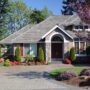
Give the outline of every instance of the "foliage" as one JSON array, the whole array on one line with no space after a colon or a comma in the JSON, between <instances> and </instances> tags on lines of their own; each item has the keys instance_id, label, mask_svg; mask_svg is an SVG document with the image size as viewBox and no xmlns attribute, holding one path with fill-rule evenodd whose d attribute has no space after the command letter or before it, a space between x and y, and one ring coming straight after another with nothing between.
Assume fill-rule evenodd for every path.
<instances>
[{"instance_id":1,"label":"foliage","mask_svg":"<svg viewBox=\"0 0 90 90\"><path fill-rule=\"evenodd\" d=\"M34 59L34 56L32 55L27 55L23 58L25 58L26 62L31 61L35 60Z\"/></svg>"},{"instance_id":2,"label":"foliage","mask_svg":"<svg viewBox=\"0 0 90 90\"><path fill-rule=\"evenodd\" d=\"M70 3L69 6L74 9L83 21L89 24L90 24L90 0L75 0L75 2Z\"/></svg>"},{"instance_id":3,"label":"foliage","mask_svg":"<svg viewBox=\"0 0 90 90\"><path fill-rule=\"evenodd\" d=\"M76 55L76 51L74 47L70 49L70 57L71 61L74 61L76 58L75 53Z\"/></svg>"},{"instance_id":4,"label":"foliage","mask_svg":"<svg viewBox=\"0 0 90 90\"><path fill-rule=\"evenodd\" d=\"M2 57L1 46L0 47L0 59Z\"/></svg>"},{"instance_id":5,"label":"foliage","mask_svg":"<svg viewBox=\"0 0 90 90\"><path fill-rule=\"evenodd\" d=\"M39 10L35 10L37 9L33 10L33 11L30 16L31 20L31 23L39 23L45 19L45 18L41 11Z\"/></svg>"},{"instance_id":6,"label":"foliage","mask_svg":"<svg viewBox=\"0 0 90 90\"><path fill-rule=\"evenodd\" d=\"M69 3L73 3L71 2L75 0L63 0L62 4L63 2L63 9L61 11L63 15L73 15L74 13L74 11L72 7L70 7Z\"/></svg>"},{"instance_id":7,"label":"foliage","mask_svg":"<svg viewBox=\"0 0 90 90\"><path fill-rule=\"evenodd\" d=\"M8 60L7 58L4 62L4 66L8 66L6 67L11 66L9 58Z\"/></svg>"},{"instance_id":8,"label":"foliage","mask_svg":"<svg viewBox=\"0 0 90 90\"><path fill-rule=\"evenodd\" d=\"M51 64L51 62L47 61L46 64L47 65Z\"/></svg>"},{"instance_id":9,"label":"foliage","mask_svg":"<svg viewBox=\"0 0 90 90\"><path fill-rule=\"evenodd\" d=\"M86 49L86 54L89 55L90 55L90 47L89 45Z\"/></svg>"},{"instance_id":10,"label":"foliage","mask_svg":"<svg viewBox=\"0 0 90 90\"><path fill-rule=\"evenodd\" d=\"M73 78L77 76L75 72L71 71L66 71L62 73L57 76L57 80L67 80Z\"/></svg>"},{"instance_id":11,"label":"foliage","mask_svg":"<svg viewBox=\"0 0 90 90\"><path fill-rule=\"evenodd\" d=\"M15 51L15 58L17 61L21 61L21 54L20 47L18 46Z\"/></svg>"},{"instance_id":12,"label":"foliage","mask_svg":"<svg viewBox=\"0 0 90 90\"><path fill-rule=\"evenodd\" d=\"M41 62L45 61L44 60L44 52L42 48L43 47L39 47L38 54L38 60Z\"/></svg>"},{"instance_id":13,"label":"foliage","mask_svg":"<svg viewBox=\"0 0 90 90\"><path fill-rule=\"evenodd\" d=\"M9 1L7 0L0 0L0 40L6 37L7 27L7 14L9 10Z\"/></svg>"},{"instance_id":14,"label":"foliage","mask_svg":"<svg viewBox=\"0 0 90 90\"><path fill-rule=\"evenodd\" d=\"M90 69L84 69L80 72L80 76L84 75L85 76L90 76Z\"/></svg>"},{"instance_id":15,"label":"foliage","mask_svg":"<svg viewBox=\"0 0 90 90\"><path fill-rule=\"evenodd\" d=\"M74 68L63 68L55 69L50 72L50 75L54 76L58 76L57 75L69 70L72 71L76 71L74 72L78 75L80 75L80 72L85 68L83 67L76 67ZM88 66L87 68L89 68Z\"/></svg>"},{"instance_id":16,"label":"foliage","mask_svg":"<svg viewBox=\"0 0 90 90\"><path fill-rule=\"evenodd\" d=\"M41 11L41 12L44 17L44 19L48 18L48 17L53 15L53 12L48 10L47 6L46 8L45 6Z\"/></svg>"},{"instance_id":17,"label":"foliage","mask_svg":"<svg viewBox=\"0 0 90 90\"><path fill-rule=\"evenodd\" d=\"M30 20L29 16L31 11L31 9L29 9L25 3L21 0L18 0L14 1L10 1L10 12L8 14L8 33L11 34L20 29L26 25L29 24Z\"/></svg>"}]
</instances>

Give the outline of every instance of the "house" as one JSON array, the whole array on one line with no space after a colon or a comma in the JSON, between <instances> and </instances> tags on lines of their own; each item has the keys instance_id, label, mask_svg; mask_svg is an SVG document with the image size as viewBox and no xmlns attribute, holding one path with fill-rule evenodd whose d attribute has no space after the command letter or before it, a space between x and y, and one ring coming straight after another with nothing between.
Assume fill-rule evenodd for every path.
<instances>
[{"instance_id":1,"label":"house","mask_svg":"<svg viewBox=\"0 0 90 90\"><path fill-rule=\"evenodd\" d=\"M82 56L80 57L86 56L86 54L85 50L87 46L87 41L85 39L90 30L88 25L81 20L78 15L74 14L76 15L69 15L63 16L65 15L59 16L51 16L45 20L40 23L35 25L31 27L30 25L25 26L25 27L11 35L4 39L0 41L0 44L8 45L6 46L9 47L10 51L7 53L10 55L14 55L15 48L19 45L21 49L21 55L23 56L33 54L35 58L36 56L37 58L37 51L39 47L42 47L44 51L46 61L49 62L50 62L54 60L65 60L65 59L69 54L70 49L73 47L75 47L77 52L76 53L77 56Z\"/></svg>"}]
</instances>

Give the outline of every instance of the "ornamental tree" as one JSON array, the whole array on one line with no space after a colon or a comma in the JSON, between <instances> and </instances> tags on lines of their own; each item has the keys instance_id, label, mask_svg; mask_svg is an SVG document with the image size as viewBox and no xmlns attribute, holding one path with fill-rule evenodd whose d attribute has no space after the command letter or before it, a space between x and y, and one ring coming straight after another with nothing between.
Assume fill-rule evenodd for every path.
<instances>
[{"instance_id":1,"label":"ornamental tree","mask_svg":"<svg viewBox=\"0 0 90 90\"><path fill-rule=\"evenodd\" d=\"M75 1L71 0L74 2L71 2L70 1L69 6L73 8L74 10L79 16L83 21L89 24L90 24L90 0L73 0Z\"/></svg>"}]
</instances>

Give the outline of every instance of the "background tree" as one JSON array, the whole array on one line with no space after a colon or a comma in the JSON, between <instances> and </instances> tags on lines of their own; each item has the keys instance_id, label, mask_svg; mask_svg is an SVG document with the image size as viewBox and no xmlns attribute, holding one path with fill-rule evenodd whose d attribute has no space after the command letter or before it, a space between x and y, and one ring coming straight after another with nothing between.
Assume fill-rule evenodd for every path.
<instances>
[{"instance_id":1,"label":"background tree","mask_svg":"<svg viewBox=\"0 0 90 90\"><path fill-rule=\"evenodd\" d=\"M48 9L46 6L41 10L43 16L46 18L48 18L48 17L53 15L53 12L49 10Z\"/></svg>"},{"instance_id":2,"label":"background tree","mask_svg":"<svg viewBox=\"0 0 90 90\"><path fill-rule=\"evenodd\" d=\"M18 1L13 1L10 3L11 9L10 7L10 12L8 14L9 23L8 26L9 34L10 34L18 30L28 24L29 24L30 20L29 16L30 14L31 9L29 9L25 3L20 0L16 0Z\"/></svg>"},{"instance_id":3,"label":"background tree","mask_svg":"<svg viewBox=\"0 0 90 90\"><path fill-rule=\"evenodd\" d=\"M70 6L70 2L71 3L75 2L75 0L63 0L62 4L63 2L63 8L62 6L63 9L61 11L63 15L73 15L74 13L74 9Z\"/></svg>"},{"instance_id":4,"label":"background tree","mask_svg":"<svg viewBox=\"0 0 90 90\"><path fill-rule=\"evenodd\" d=\"M6 38L7 26L7 15L9 8L9 1L7 0L0 0L0 40L4 38L5 36Z\"/></svg>"},{"instance_id":5,"label":"background tree","mask_svg":"<svg viewBox=\"0 0 90 90\"><path fill-rule=\"evenodd\" d=\"M31 20L31 23L39 23L45 19L44 14L43 16L42 11L35 9L34 9L30 16Z\"/></svg>"},{"instance_id":6,"label":"background tree","mask_svg":"<svg viewBox=\"0 0 90 90\"><path fill-rule=\"evenodd\" d=\"M77 0L74 2L69 4L70 7L74 9L83 21L89 24L90 24L90 0Z\"/></svg>"}]
</instances>

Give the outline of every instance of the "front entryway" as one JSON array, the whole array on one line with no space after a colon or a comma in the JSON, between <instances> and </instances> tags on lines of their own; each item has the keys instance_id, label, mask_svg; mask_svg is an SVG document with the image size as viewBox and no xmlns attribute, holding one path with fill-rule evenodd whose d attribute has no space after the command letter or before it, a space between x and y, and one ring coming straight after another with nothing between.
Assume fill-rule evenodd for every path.
<instances>
[{"instance_id":1,"label":"front entryway","mask_svg":"<svg viewBox=\"0 0 90 90\"><path fill-rule=\"evenodd\" d=\"M51 50L51 58L54 60L59 60L63 59L63 38L60 36L55 35L55 36L52 37Z\"/></svg>"},{"instance_id":2,"label":"front entryway","mask_svg":"<svg viewBox=\"0 0 90 90\"><path fill-rule=\"evenodd\" d=\"M56 59L63 58L63 54L62 47L63 49L62 43L52 43L52 58L58 58Z\"/></svg>"}]
</instances>

